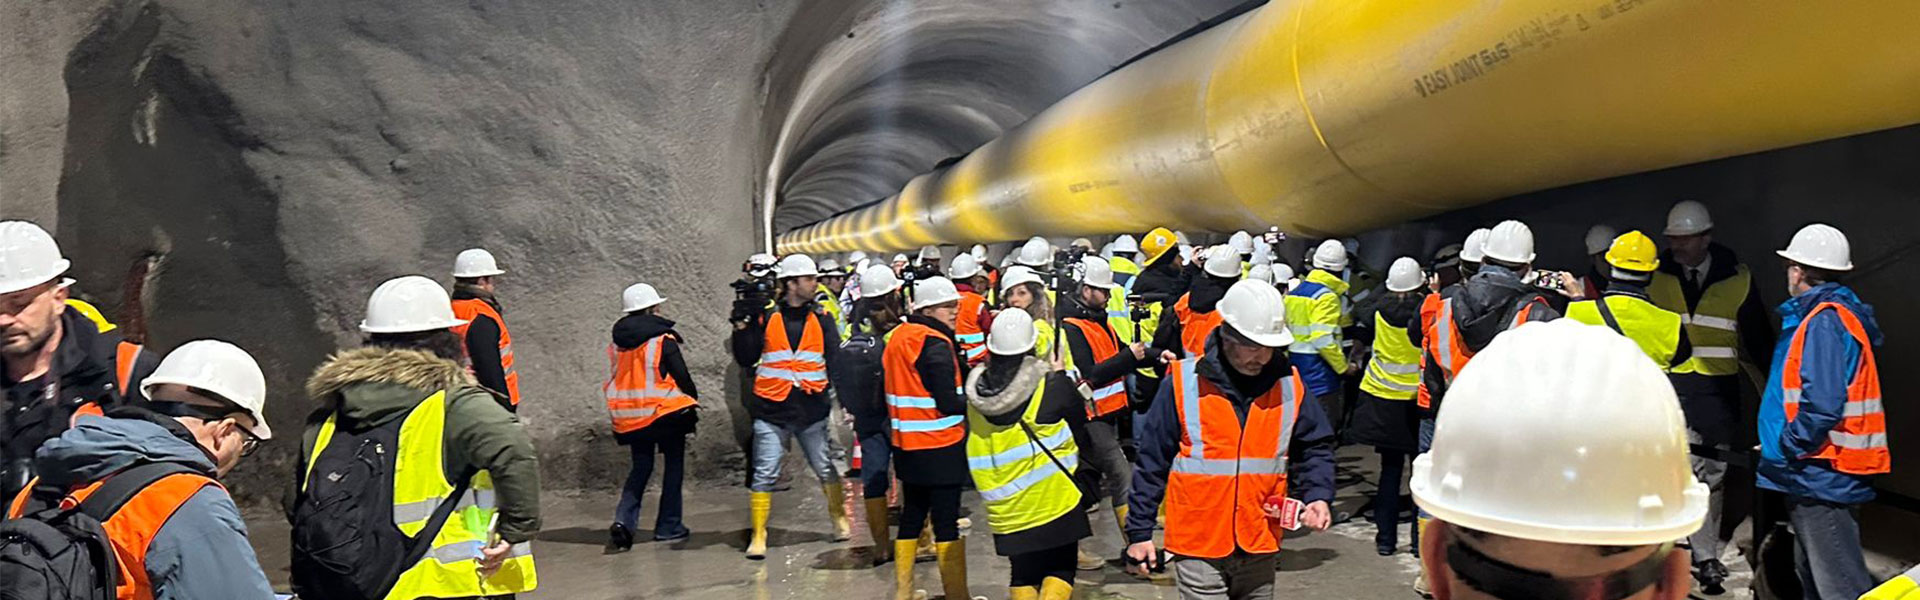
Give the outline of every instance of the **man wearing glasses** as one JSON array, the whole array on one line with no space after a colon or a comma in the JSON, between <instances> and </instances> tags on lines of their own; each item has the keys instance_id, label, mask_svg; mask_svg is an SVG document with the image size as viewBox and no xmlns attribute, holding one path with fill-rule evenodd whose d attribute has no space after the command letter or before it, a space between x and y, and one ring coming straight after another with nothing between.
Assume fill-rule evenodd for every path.
<instances>
[{"instance_id":1,"label":"man wearing glasses","mask_svg":"<svg viewBox=\"0 0 1920 600\"><path fill-rule=\"evenodd\" d=\"M273 593L249 542L245 525L229 493L216 481L273 434L264 419L265 381L258 364L248 353L224 341L200 340L184 344L169 354L142 384L142 392L151 400L150 409L132 406L110 407L101 415L82 413L68 430L39 447L33 466L41 476L10 505L10 518L32 515L70 501L86 509L91 496L117 497L109 490L122 483L134 494L109 515L101 516L124 574L135 576L118 578L118 597L156 598L271 598Z\"/></svg>"}]
</instances>

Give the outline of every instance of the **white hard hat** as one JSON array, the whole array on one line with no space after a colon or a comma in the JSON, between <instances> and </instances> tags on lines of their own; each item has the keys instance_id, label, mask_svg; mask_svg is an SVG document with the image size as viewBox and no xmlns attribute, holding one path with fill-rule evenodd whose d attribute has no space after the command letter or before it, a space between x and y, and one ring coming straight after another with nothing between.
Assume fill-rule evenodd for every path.
<instances>
[{"instance_id":1,"label":"white hard hat","mask_svg":"<svg viewBox=\"0 0 1920 600\"><path fill-rule=\"evenodd\" d=\"M748 260L748 264L759 266L771 267L775 265L778 259L771 254L765 253L757 253L750 256Z\"/></svg>"},{"instance_id":2,"label":"white hard hat","mask_svg":"<svg viewBox=\"0 0 1920 600\"><path fill-rule=\"evenodd\" d=\"M1024 310L1019 308L1007 308L994 315L986 345L991 354L1006 356L1015 356L1029 353L1036 345L1037 335L1033 317Z\"/></svg>"},{"instance_id":3,"label":"white hard hat","mask_svg":"<svg viewBox=\"0 0 1920 600\"><path fill-rule=\"evenodd\" d=\"M1140 250L1136 239L1129 234L1122 234L1115 239L1112 244L1112 251L1116 253L1138 253Z\"/></svg>"},{"instance_id":4,"label":"white hard hat","mask_svg":"<svg viewBox=\"0 0 1920 600\"><path fill-rule=\"evenodd\" d=\"M873 265L861 272L860 285L861 298L874 298L895 292L900 288L901 282L888 265Z\"/></svg>"},{"instance_id":5,"label":"white hard hat","mask_svg":"<svg viewBox=\"0 0 1920 600\"><path fill-rule=\"evenodd\" d=\"M840 274L841 266L837 260L831 257L827 257L820 260L818 264L818 268L821 273L829 275L835 275Z\"/></svg>"},{"instance_id":6,"label":"white hard hat","mask_svg":"<svg viewBox=\"0 0 1920 600\"><path fill-rule=\"evenodd\" d=\"M71 267L70 261L64 258L54 238L37 225L26 221L2 221L0 225L0 294L12 293L34 287L57 279Z\"/></svg>"},{"instance_id":7,"label":"white hard hat","mask_svg":"<svg viewBox=\"0 0 1920 600\"><path fill-rule=\"evenodd\" d=\"M1272 272L1273 280L1275 284L1281 284L1289 282L1294 279L1295 274L1291 266L1284 262L1277 262L1270 265Z\"/></svg>"},{"instance_id":8,"label":"white hard hat","mask_svg":"<svg viewBox=\"0 0 1920 600\"><path fill-rule=\"evenodd\" d=\"M1534 237L1529 227L1520 221L1508 220L1500 223L1493 228L1488 236L1483 249L1486 258L1517 264L1530 264L1535 257L1534 246Z\"/></svg>"},{"instance_id":9,"label":"white hard hat","mask_svg":"<svg viewBox=\"0 0 1920 600\"><path fill-rule=\"evenodd\" d=\"M941 259L941 252L936 246L928 245L920 249L918 256L921 260Z\"/></svg>"},{"instance_id":10,"label":"white hard hat","mask_svg":"<svg viewBox=\"0 0 1920 600\"><path fill-rule=\"evenodd\" d=\"M1178 246L1178 252L1183 261L1189 263L1193 262L1195 254L1195 250L1193 246L1186 244L1182 244Z\"/></svg>"},{"instance_id":11,"label":"white hard hat","mask_svg":"<svg viewBox=\"0 0 1920 600\"><path fill-rule=\"evenodd\" d=\"M863 251L856 250L851 252L847 256L847 263L850 265L858 265L862 262L868 260L868 255Z\"/></svg>"},{"instance_id":12,"label":"white hard hat","mask_svg":"<svg viewBox=\"0 0 1920 600\"><path fill-rule=\"evenodd\" d=\"M1089 238L1081 237L1080 238L1076 238L1070 242L1069 246L1078 247L1091 251L1094 247L1092 242Z\"/></svg>"},{"instance_id":13,"label":"white hard hat","mask_svg":"<svg viewBox=\"0 0 1920 600\"><path fill-rule=\"evenodd\" d=\"M804 254L792 254L781 259L776 269L776 276L781 279L807 276L819 276L819 271L815 262L812 258Z\"/></svg>"},{"instance_id":14,"label":"white hard hat","mask_svg":"<svg viewBox=\"0 0 1920 600\"><path fill-rule=\"evenodd\" d=\"M1315 268L1323 269L1329 271L1342 271L1348 266L1348 253L1346 248L1340 240L1330 239L1324 241L1318 245L1312 257L1312 263Z\"/></svg>"},{"instance_id":15,"label":"white hard hat","mask_svg":"<svg viewBox=\"0 0 1920 600\"><path fill-rule=\"evenodd\" d=\"M506 272L498 267L493 255L485 249L474 248L462 251L456 257L452 275L457 278L472 278L502 275Z\"/></svg>"},{"instance_id":16,"label":"white hard hat","mask_svg":"<svg viewBox=\"0 0 1920 600\"><path fill-rule=\"evenodd\" d=\"M986 264L988 261L988 250L986 246L979 244L974 244L971 248L968 253L975 258L977 264Z\"/></svg>"},{"instance_id":17,"label":"white hard hat","mask_svg":"<svg viewBox=\"0 0 1920 600\"><path fill-rule=\"evenodd\" d=\"M1114 254L1113 247L1114 246L1113 242L1108 242L1102 246L1098 254L1101 258L1112 258Z\"/></svg>"},{"instance_id":18,"label":"white hard hat","mask_svg":"<svg viewBox=\"0 0 1920 600\"><path fill-rule=\"evenodd\" d=\"M895 254L890 262L896 264L907 262L907 255L903 254Z\"/></svg>"},{"instance_id":19,"label":"white hard hat","mask_svg":"<svg viewBox=\"0 0 1920 600\"><path fill-rule=\"evenodd\" d=\"M1672 236L1683 236L1696 235L1713 229L1713 223L1709 212L1705 205L1697 201L1687 200L1675 204L1668 213L1667 224L1662 234Z\"/></svg>"},{"instance_id":20,"label":"white hard hat","mask_svg":"<svg viewBox=\"0 0 1920 600\"><path fill-rule=\"evenodd\" d=\"M1802 228L1793 236L1787 248L1776 252L1779 256L1800 264L1830 271L1848 272L1854 268L1850 256L1850 244L1843 232L1829 225L1815 223Z\"/></svg>"},{"instance_id":21,"label":"white hard hat","mask_svg":"<svg viewBox=\"0 0 1920 600\"><path fill-rule=\"evenodd\" d=\"M1595 224L1587 231L1584 241L1585 248L1588 255L1600 254L1607 251L1611 246L1614 240L1620 234L1612 227L1605 224Z\"/></svg>"},{"instance_id":22,"label":"white hard hat","mask_svg":"<svg viewBox=\"0 0 1920 600\"><path fill-rule=\"evenodd\" d=\"M455 317L447 291L433 280L423 276L411 275L391 279L378 286L369 297L365 317L358 329L366 333L397 333L420 332L451 328L468 322Z\"/></svg>"},{"instance_id":23,"label":"white hard hat","mask_svg":"<svg viewBox=\"0 0 1920 600\"><path fill-rule=\"evenodd\" d=\"M632 312L646 309L664 302L665 298L659 295L653 286L643 283L639 283L627 287L622 294L624 312Z\"/></svg>"},{"instance_id":24,"label":"white hard hat","mask_svg":"<svg viewBox=\"0 0 1920 600\"><path fill-rule=\"evenodd\" d=\"M1052 252L1051 245L1048 241L1040 237L1032 237L1016 253L1015 263L1032 267L1043 267L1049 264Z\"/></svg>"},{"instance_id":25,"label":"white hard hat","mask_svg":"<svg viewBox=\"0 0 1920 600\"><path fill-rule=\"evenodd\" d=\"M1686 537L1700 528L1708 507L1709 491L1691 472L1685 421L1670 381L1634 342L1606 328L1563 319L1524 325L1499 335L1464 368L1447 394L1447 406L1438 418L1430 452L1415 459L1410 488L1420 507L1453 525L1518 538L1551 543L1624 546L1661 544Z\"/></svg>"},{"instance_id":26,"label":"white hard hat","mask_svg":"<svg viewBox=\"0 0 1920 600\"><path fill-rule=\"evenodd\" d=\"M1015 265L1010 267L1002 274L1000 285L1002 294L1014 287L1024 283L1044 283L1032 269L1023 265Z\"/></svg>"},{"instance_id":27,"label":"white hard hat","mask_svg":"<svg viewBox=\"0 0 1920 600\"><path fill-rule=\"evenodd\" d=\"M1218 303L1218 310L1224 323L1242 336L1260 345L1272 348L1287 347L1293 339L1286 322L1284 300L1281 294L1273 285L1258 281L1242 280L1232 285Z\"/></svg>"},{"instance_id":28,"label":"white hard hat","mask_svg":"<svg viewBox=\"0 0 1920 600\"><path fill-rule=\"evenodd\" d=\"M265 416L266 383L261 368L251 355L235 345L220 340L204 339L187 342L167 354L153 372L141 381L141 392L151 398L155 387L166 384L175 384L206 391L233 403L246 412L255 423L247 428L250 434L261 440L271 439L272 433Z\"/></svg>"},{"instance_id":29,"label":"white hard hat","mask_svg":"<svg viewBox=\"0 0 1920 600\"><path fill-rule=\"evenodd\" d=\"M1270 285L1274 283L1272 265L1262 263L1251 266L1244 279L1263 282Z\"/></svg>"},{"instance_id":30,"label":"white hard hat","mask_svg":"<svg viewBox=\"0 0 1920 600\"><path fill-rule=\"evenodd\" d=\"M1003 256L999 263L999 268L1005 269L1014 264L1014 261L1017 256L1017 251Z\"/></svg>"},{"instance_id":31,"label":"white hard hat","mask_svg":"<svg viewBox=\"0 0 1920 600\"><path fill-rule=\"evenodd\" d=\"M1083 285L1102 289L1111 290L1119 287L1114 281L1111 266L1107 261L1096 257L1088 256L1082 258L1082 267L1075 280Z\"/></svg>"},{"instance_id":32,"label":"white hard hat","mask_svg":"<svg viewBox=\"0 0 1920 600\"><path fill-rule=\"evenodd\" d=\"M1207 274L1215 277L1236 278L1241 275L1242 260L1238 252L1229 245L1219 245L1208 249L1205 256L1204 270Z\"/></svg>"},{"instance_id":33,"label":"white hard hat","mask_svg":"<svg viewBox=\"0 0 1920 600\"><path fill-rule=\"evenodd\" d=\"M1386 286L1390 292L1406 292L1416 290L1424 284L1424 274L1417 260L1410 257L1399 257L1391 264L1386 282Z\"/></svg>"},{"instance_id":34,"label":"white hard hat","mask_svg":"<svg viewBox=\"0 0 1920 600\"><path fill-rule=\"evenodd\" d=\"M1253 253L1253 238L1249 232L1243 231L1237 231L1230 236L1228 244L1236 253L1244 255Z\"/></svg>"},{"instance_id":35,"label":"white hard hat","mask_svg":"<svg viewBox=\"0 0 1920 600\"><path fill-rule=\"evenodd\" d=\"M961 298L954 283L945 277L933 277L915 282L911 310L918 310L953 302L958 302Z\"/></svg>"},{"instance_id":36,"label":"white hard hat","mask_svg":"<svg viewBox=\"0 0 1920 600\"><path fill-rule=\"evenodd\" d=\"M1177 243L1181 245L1191 245L1191 241L1187 235L1182 231L1175 230L1174 233Z\"/></svg>"},{"instance_id":37,"label":"white hard hat","mask_svg":"<svg viewBox=\"0 0 1920 600\"><path fill-rule=\"evenodd\" d=\"M1476 263L1483 262L1484 258L1485 243L1491 233L1491 229L1479 228L1470 233L1466 239L1459 253L1459 257L1462 261Z\"/></svg>"},{"instance_id":38,"label":"white hard hat","mask_svg":"<svg viewBox=\"0 0 1920 600\"><path fill-rule=\"evenodd\" d=\"M947 276L955 280L963 280L980 275L982 270L978 261L972 254L957 254L947 269Z\"/></svg>"}]
</instances>

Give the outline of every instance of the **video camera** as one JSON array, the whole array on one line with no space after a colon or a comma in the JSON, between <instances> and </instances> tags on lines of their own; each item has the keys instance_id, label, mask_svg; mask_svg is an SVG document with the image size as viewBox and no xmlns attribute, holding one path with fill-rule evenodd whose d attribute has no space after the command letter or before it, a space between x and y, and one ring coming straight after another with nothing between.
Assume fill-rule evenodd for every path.
<instances>
[{"instance_id":1,"label":"video camera","mask_svg":"<svg viewBox=\"0 0 1920 600\"><path fill-rule=\"evenodd\" d=\"M730 320L737 322L750 321L758 317L773 300L778 290L778 286L771 266L757 264L749 261L742 264L742 278L730 283L735 293L735 299Z\"/></svg>"},{"instance_id":2,"label":"video camera","mask_svg":"<svg viewBox=\"0 0 1920 600\"><path fill-rule=\"evenodd\" d=\"M1081 268L1081 261L1087 254L1087 249L1077 246L1069 246L1055 252L1051 265L1043 272L1035 273L1046 281L1048 288L1062 295L1076 291L1075 273Z\"/></svg>"}]
</instances>

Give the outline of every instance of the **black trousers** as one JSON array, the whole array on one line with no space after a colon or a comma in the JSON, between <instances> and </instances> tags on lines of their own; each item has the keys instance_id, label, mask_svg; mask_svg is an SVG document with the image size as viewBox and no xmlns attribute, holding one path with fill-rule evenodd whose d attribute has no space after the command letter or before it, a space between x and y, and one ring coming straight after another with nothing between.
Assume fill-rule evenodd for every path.
<instances>
[{"instance_id":1,"label":"black trousers","mask_svg":"<svg viewBox=\"0 0 1920 600\"><path fill-rule=\"evenodd\" d=\"M1039 587L1047 577L1059 578L1069 584L1075 583L1078 543L1072 543L1038 551L1010 556L1011 576L1010 587Z\"/></svg>"},{"instance_id":2,"label":"black trousers","mask_svg":"<svg viewBox=\"0 0 1920 600\"><path fill-rule=\"evenodd\" d=\"M951 542L959 539L958 520L962 490L960 486L925 486L901 481L902 507L896 540L913 540L919 537L924 525L931 515L935 542Z\"/></svg>"}]
</instances>

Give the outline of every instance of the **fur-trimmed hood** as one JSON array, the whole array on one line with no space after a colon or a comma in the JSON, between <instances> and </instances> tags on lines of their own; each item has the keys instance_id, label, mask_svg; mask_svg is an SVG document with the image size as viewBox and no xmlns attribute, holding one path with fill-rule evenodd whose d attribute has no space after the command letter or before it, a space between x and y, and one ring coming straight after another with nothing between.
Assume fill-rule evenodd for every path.
<instances>
[{"instance_id":1,"label":"fur-trimmed hood","mask_svg":"<svg viewBox=\"0 0 1920 600\"><path fill-rule=\"evenodd\" d=\"M473 377L462 365L425 351L377 347L363 347L336 353L318 368L306 385L308 395L325 407L337 407L343 417L351 422L376 423L393 414L402 413L433 393L445 389L452 395L466 388L478 389Z\"/></svg>"},{"instance_id":2,"label":"fur-trimmed hood","mask_svg":"<svg viewBox=\"0 0 1920 600\"><path fill-rule=\"evenodd\" d=\"M969 405L984 415L991 417L1003 415L1011 411L1025 407L1048 372L1044 364L1037 358L1029 356L1023 358L1013 378L1002 389L994 390L983 389L982 380L987 368L976 368L969 374L966 388Z\"/></svg>"}]
</instances>

